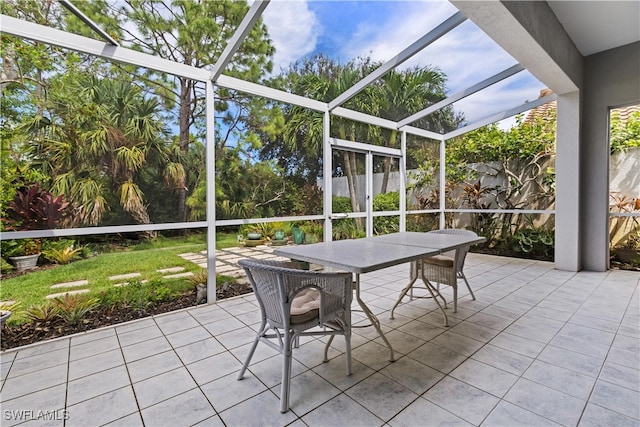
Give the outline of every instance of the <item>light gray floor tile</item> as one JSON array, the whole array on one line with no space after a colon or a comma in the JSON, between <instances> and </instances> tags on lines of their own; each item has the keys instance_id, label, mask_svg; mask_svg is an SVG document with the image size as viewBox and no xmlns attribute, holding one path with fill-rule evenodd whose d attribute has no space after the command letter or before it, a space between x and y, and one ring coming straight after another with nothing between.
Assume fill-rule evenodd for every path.
<instances>
[{"instance_id":1,"label":"light gray floor tile","mask_svg":"<svg viewBox=\"0 0 640 427\"><path fill-rule=\"evenodd\" d=\"M177 395L183 393L196 387L196 384L185 368L179 368L174 370L152 377L134 384L134 390L140 407L145 408Z\"/></svg>"},{"instance_id":2,"label":"light gray floor tile","mask_svg":"<svg viewBox=\"0 0 640 427\"><path fill-rule=\"evenodd\" d=\"M119 366L114 368L80 378L69 382L67 393L67 405L73 405L82 401L93 398L99 395L122 388L130 384L129 377L125 366Z\"/></svg>"},{"instance_id":3,"label":"light gray floor tile","mask_svg":"<svg viewBox=\"0 0 640 427\"><path fill-rule=\"evenodd\" d=\"M492 394L498 397L503 397L504 395L518 379L518 376L478 361L472 359L468 359L453 371L449 375L468 384Z\"/></svg>"},{"instance_id":4,"label":"light gray floor tile","mask_svg":"<svg viewBox=\"0 0 640 427\"><path fill-rule=\"evenodd\" d=\"M77 426L82 427L106 424L132 414L138 411L132 387L128 386L67 407L69 418L64 425L69 426Z\"/></svg>"},{"instance_id":5,"label":"light gray floor tile","mask_svg":"<svg viewBox=\"0 0 640 427\"><path fill-rule=\"evenodd\" d=\"M474 359L504 371L517 375L521 375L528 367L532 363L533 359L529 357L498 347L488 344L475 353L472 357Z\"/></svg>"},{"instance_id":6,"label":"light gray floor tile","mask_svg":"<svg viewBox=\"0 0 640 427\"><path fill-rule=\"evenodd\" d=\"M43 369L63 365L61 369L65 370L68 363L69 350L65 348L35 355L23 357L19 352L14 361L7 377L8 379L22 375L39 372Z\"/></svg>"},{"instance_id":7,"label":"light gray floor tile","mask_svg":"<svg viewBox=\"0 0 640 427\"><path fill-rule=\"evenodd\" d=\"M127 363L165 352L171 350L172 347L164 336L159 336L159 337L138 343L123 347L122 352Z\"/></svg>"},{"instance_id":8,"label":"light gray floor tile","mask_svg":"<svg viewBox=\"0 0 640 427\"><path fill-rule=\"evenodd\" d=\"M331 359L329 363L324 363L313 368L313 371L320 375L336 387L342 390L345 390L369 376L373 374L375 371L369 367L361 363L356 360L352 359L352 364L351 375L346 375L346 355L343 354L335 358Z\"/></svg>"},{"instance_id":9,"label":"light gray floor tile","mask_svg":"<svg viewBox=\"0 0 640 427\"><path fill-rule=\"evenodd\" d=\"M224 352L225 348L214 338L207 338L207 339L199 341L176 348L176 352L184 364L189 364L196 361Z\"/></svg>"},{"instance_id":10,"label":"light gray floor tile","mask_svg":"<svg viewBox=\"0 0 640 427\"><path fill-rule=\"evenodd\" d=\"M118 339L122 347L131 345L146 341L162 336L162 332L154 323L153 326L139 329L130 330L124 333L118 332Z\"/></svg>"},{"instance_id":11,"label":"light gray floor tile","mask_svg":"<svg viewBox=\"0 0 640 427\"><path fill-rule=\"evenodd\" d=\"M159 327L165 335L168 335L177 332L196 327L200 325L195 319L188 315L183 318L177 318L173 320L162 323L158 322Z\"/></svg>"},{"instance_id":12,"label":"light gray floor tile","mask_svg":"<svg viewBox=\"0 0 640 427\"><path fill-rule=\"evenodd\" d=\"M61 384L44 390L36 391L21 397L11 399L2 392L2 426L4 427L23 423L36 417L39 411L50 411L63 410L65 406L66 384Z\"/></svg>"},{"instance_id":13,"label":"light gray floor tile","mask_svg":"<svg viewBox=\"0 0 640 427\"><path fill-rule=\"evenodd\" d=\"M242 380L238 380L236 372L205 384L201 386L201 390L211 403L217 412L221 412L243 401L267 390L265 385L252 375L246 375Z\"/></svg>"},{"instance_id":14,"label":"light gray floor tile","mask_svg":"<svg viewBox=\"0 0 640 427\"><path fill-rule=\"evenodd\" d=\"M408 356L443 373L449 373L465 360L466 360L466 356L460 354L443 347L434 344L429 342L409 354Z\"/></svg>"},{"instance_id":15,"label":"light gray floor tile","mask_svg":"<svg viewBox=\"0 0 640 427\"><path fill-rule=\"evenodd\" d=\"M586 402L585 401L537 383L524 379L520 379L507 394L504 399L509 402L535 413L541 416L563 425L576 425L579 419Z\"/></svg>"},{"instance_id":16,"label":"light gray floor tile","mask_svg":"<svg viewBox=\"0 0 640 427\"><path fill-rule=\"evenodd\" d=\"M451 377L447 377L424 394L425 398L470 423L478 426L486 416L490 413L500 400L494 396L456 379Z\"/></svg>"},{"instance_id":17,"label":"light gray floor tile","mask_svg":"<svg viewBox=\"0 0 640 427\"><path fill-rule=\"evenodd\" d=\"M75 361L86 357L90 357L100 353L107 352L119 347L118 338L113 334L108 334L108 335L100 339L76 343L72 344L70 348L70 360Z\"/></svg>"},{"instance_id":18,"label":"light gray floor tile","mask_svg":"<svg viewBox=\"0 0 640 427\"><path fill-rule=\"evenodd\" d=\"M305 425L314 426L318 426L322 425L329 426L352 426L356 427L361 426L367 426L384 425L383 421L374 415L352 399L344 394L340 394L326 403L307 414L302 419Z\"/></svg>"},{"instance_id":19,"label":"light gray floor tile","mask_svg":"<svg viewBox=\"0 0 640 427\"><path fill-rule=\"evenodd\" d=\"M578 425L580 427L598 427L605 426L628 427L637 427L639 424L639 420L626 416L614 411L599 406L592 403L588 403Z\"/></svg>"},{"instance_id":20,"label":"light gray floor tile","mask_svg":"<svg viewBox=\"0 0 640 427\"><path fill-rule=\"evenodd\" d=\"M428 341L445 332L447 330L442 327L433 325L422 321L415 320L407 323L399 327L399 331L414 337L420 338L423 342ZM393 336L393 331L389 335ZM389 337L386 338L390 339Z\"/></svg>"},{"instance_id":21,"label":"light gray floor tile","mask_svg":"<svg viewBox=\"0 0 640 427\"><path fill-rule=\"evenodd\" d=\"M470 356L483 346L485 342L479 341L450 331L446 331L429 342L449 349L450 350L465 356Z\"/></svg>"},{"instance_id":22,"label":"light gray floor tile","mask_svg":"<svg viewBox=\"0 0 640 427\"><path fill-rule=\"evenodd\" d=\"M499 331L503 330L513 322L511 320L496 316L487 313L486 309L472 316L466 321Z\"/></svg>"},{"instance_id":23,"label":"light gray floor tile","mask_svg":"<svg viewBox=\"0 0 640 427\"><path fill-rule=\"evenodd\" d=\"M308 412L337 396L341 391L329 383L313 371L306 371L292 378L290 384L290 404L291 408L295 408L295 411L300 414ZM280 398L281 389L279 385L271 390Z\"/></svg>"},{"instance_id":24,"label":"light gray floor tile","mask_svg":"<svg viewBox=\"0 0 640 427\"><path fill-rule=\"evenodd\" d=\"M211 405L199 389L193 389L193 390L183 393L142 410L141 412L145 425L150 426L181 426L192 425L214 416L215 412Z\"/></svg>"},{"instance_id":25,"label":"light gray floor tile","mask_svg":"<svg viewBox=\"0 0 640 427\"><path fill-rule=\"evenodd\" d=\"M266 425L281 426L288 425L294 421L297 416L294 408L285 413L280 413L280 401L278 397L270 391L266 391L247 400L220 413L220 417L226 426L234 426L257 427Z\"/></svg>"},{"instance_id":26,"label":"light gray floor tile","mask_svg":"<svg viewBox=\"0 0 640 427\"><path fill-rule=\"evenodd\" d=\"M132 362L127 364L127 366L131 379L134 383L177 368L183 366L177 355L172 351L168 351L163 353L162 353Z\"/></svg>"},{"instance_id":27,"label":"light gray floor tile","mask_svg":"<svg viewBox=\"0 0 640 427\"><path fill-rule=\"evenodd\" d=\"M381 374L376 373L346 391L347 395L359 403L375 415L385 421L390 419L401 410L418 397L418 395L410 390L387 377Z\"/></svg>"},{"instance_id":28,"label":"light gray floor tile","mask_svg":"<svg viewBox=\"0 0 640 427\"><path fill-rule=\"evenodd\" d=\"M532 358L536 358L544 348L546 344L535 341L504 332L502 332L489 342L491 345L515 352Z\"/></svg>"},{"instance_id":29,"label":"light gray floor tile","mask_svg":"<svg viewBox=\"0 0 640 427\"><path fill-rule=\"evenodd\" d=\"M549 426L560 426L562 425L552 421L520 407L512 404L503 400L496 407L483 422L480 426L493 427L537 426L538 427Z\"/></svg>"},{"instance_id":30,"label":"light gray floor tile","mask_svg":"<svg viewBox=\"0 0 640 427\"><path fill-rule=\"evenodd\" d=\"M387 347L376 342L371 341L352 350L352 358L370 367L375 370L379 370L391 363L389 360L389 350ZM295 356L295 350L294 352L294 358Z\"/></svg>"},{"instance_id":31,"label":"light gray floor tile","mask_svg":"<svg viewBox=\"0 0 640 427\"><path fill-rule=\"evenodd\" d=\"M211 334L202 326L198 326L190 329L177 332L166 336L167 339L174 348L180 347L189 344L209 338L211 338Z\"/></svg>"},{"instance_id":32,"label":"light gray floor tile","mask_svg":"<svg viewBox=\"0 0 640 427\"><path fill-rule=\"evenodd\" d=\"M633 390L600 380L598 380L589 401L603 407L615 411L624 415L630 417L640 420L640 392Z\"/></svg>"},{"instance_id":33,"label":"light gray floor tile","mask_svg":"<svg viewBox=\"0 0 640 427\"><path fill-rule=\"evenodd\" d=\"M221 353L187 365L187 368L193 377L199 385L205 384L209 382L224 376L233 372L237 372L241 369L242 365L237 359L228 353Z\"/></svg>"},{"instance_id":34,"label":"light gray floor tile","mask_svg":"<svg viewBox=\"0 0 640 427\"><path fill-rule=\"evenodd\" d=\"M565 393L586 401L591 393L596 380L596 378L560 367L536 359L523 375L523 377Z\"/></svg>"},{"instance_id":35,"label":"light gray floor tile","mask_svg":"<svg viewBox=\"0 0 640 427\"><path fill-rule=\"evenodd\" d=\"M602 370L599 379L625 387L640 392L640 366L635 367L637 368L628 367L609 362L605 362Z\"/></svg>"},{"instance_id":36,"label":"light gray floor tile","mask_svg":"<svg viewBox=\"0 0 640 427\"><path fill-rule=\"evenodd\" d=\"M474 339L485 343L489 341L497 335L501 331L494 329L490 328L468 321L464 321L450 328L450 331L466 337Z\"/></svg>"},{"instance_id":37,"label":"light gray floor tile","mask_svg":"<svg viewBox=\"0 0 640 427\"><path fill-rule=\"evenodd\" d=\"M429 401L421 397L413 402L387 423L390 427L402 427L429 426L457 426L464 427L473 425Z\"/></svg>"},{"instance_id":38,"label":"light gray floor tile","mask_svg":"<svg viewBox=\"0 0 640 427\"><path fill-rule=\"evenodd\" d=\"M116 420L106 424L106 426L113 427L144 427L141 416L139 412L134 413Z\"/></svg>"},{"instance_id":39,"label":"light gray floor tile","mask_svg":"<svg viewBox=\"0 0 640 427\"><path fill-rule=\"evenodd\" d=\"M69 338L63 338L55 340L41 343L37 345L32 346L21 349L17 353L19 359L45 354L58 350L68 350L69 346Z\"/></svg>"},{"instance_id":40,"label":"light gray floor tile","mask_svg":"<svg viewBox=\"0 0 640 427\"><path fill-rule=\"evenodd\" d=\"M92 357L87 357L69 362L69 381L73 380L105 370L113 368L125 364L121 349L116 349L98 354Z\"/></svg>"},{"instance_id":41,"label":"light gray floor tile","mask_svg":"<svg viewBox=\"0 0 640 427\"><path fill-rule=\"evenodd\" d=\"M607 354L614 336L612 333L578 325L566 324L550 342L549 344L562 348L594 357L604 359Z\"/></svg>"},{"instance_id":42,"label":"light gray floor tile","mask_svg":"<svg viewBox=\"0 0 640 427\"><path fill-rule=\"evenodd\" d=\"M427 390L444 377L443 373L418 362L414 359L407 357L403 357L391 364L381 370L380 373L394 380L415 393L421 394Z\"/></svg>"},{"instance_id":43,"label":"light gray floor tile","mask_svg":"<svg viewBox=\"0 0 640 427\"><path fill-rule=\"evenodd\" d=\"M15 377L9 376L5 382L2 391L2 401L11 399L55 386L66 382L67 374L67 365L59 365L54 367L44 368L37 372L30 373Z\"/></svg>"},{"instance_id":44,"label":"light gray floor tile","mask_svg":"<svg viewBox=\"0 0 640 427\"><path fill-rule=\"evenodd\" d=\"M539 354L538 359L549 363L558 366L580 373L588 375L593 377L597 377L600 371L603 361L599 359L575 352L552 346L548 346Z\"/></svg>"},{"instance_id":45,"label":"light gray floor tile","mask_svg":"<svg viewBox=\"0 0 640 427\"><path fill-rule=\"evenodd\" d=\"M543 317L530 315L526 314L504 330L505 332L523 337L529 339L544 343L548 343L558 332L565 323Z\"/></svg>"}]
</instances>

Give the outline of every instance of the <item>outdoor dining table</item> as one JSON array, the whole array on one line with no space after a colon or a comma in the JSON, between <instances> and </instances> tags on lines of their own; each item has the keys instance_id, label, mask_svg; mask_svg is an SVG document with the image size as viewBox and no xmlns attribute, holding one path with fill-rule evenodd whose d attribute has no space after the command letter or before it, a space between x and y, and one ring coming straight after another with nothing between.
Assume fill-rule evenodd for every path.
<instances>
[{"instance_id":1,"label":"outdoor dining table","mask_svg":"<svg viewBox=\"0 0 640 427\"><path fill-rule=\"evenodd\" d=\"M483 242L484 238L470 238L466 236L435 234L416 232L400 232L366 238L334 241L305 245L279 247L273 251L277 255L350 272L355 274L354 287L356 300L390 351L390 361L394 361L393 348L381 330L379 321L360 296L360 274L366 273L408 262L412 263L410 280L415 281L419 275L418 263L421 259L459 248L463 246ZM424 282L443 314L445 321L445 326L448 325L446 314L442 305L437 301L436 296L440 296L439 291L422 276Z\"/></svg>"}]
</instances>

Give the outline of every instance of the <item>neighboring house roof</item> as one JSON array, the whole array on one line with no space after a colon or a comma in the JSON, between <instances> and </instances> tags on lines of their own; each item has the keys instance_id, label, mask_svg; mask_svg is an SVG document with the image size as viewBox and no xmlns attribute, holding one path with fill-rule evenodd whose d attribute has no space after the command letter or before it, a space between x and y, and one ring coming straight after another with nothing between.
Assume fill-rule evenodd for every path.
<instances>
[{"instance_id":1,"label":"neighboring house roof","mask_svg":"<svg viewBox=\"0 0 640 427\"><path fill-rule=\"evenodd\" d=\"M544 118L549 116L550 112L555 111L557 107L557 102L555 100L530 110L525 118L525 122L529 123L540 117ZM619 114L622 123L626 123L632 114L636 112L640 112L640 105L632 105L613 109L611 111ZM545 88L540 91L539 98L550 95L553 93L551 89Z\"/></svg>"}]
</instances>

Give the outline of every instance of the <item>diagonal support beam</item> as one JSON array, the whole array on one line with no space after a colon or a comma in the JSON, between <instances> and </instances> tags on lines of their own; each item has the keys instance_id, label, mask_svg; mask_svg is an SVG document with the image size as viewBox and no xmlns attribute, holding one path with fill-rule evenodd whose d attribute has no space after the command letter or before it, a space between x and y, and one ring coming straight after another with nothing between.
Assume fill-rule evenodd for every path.
<instances>
[{"instance_id":1,"label":"diagonal support beam","mask_svg":"<svg viewBox=\"0 0 640 427\"><path fill-rule=\"evenodd\" d=\"M444 139L447 140L461 135L474 130L524 112L553 101L557 99L557 94L553 94L534 100L536 101L526 102L521 105L497 114L488 117L448 133L444 135Z\"/></svg>"},{"instance_id":2,"label":"diagonal support beam","mask_svg":"<svg viewBox=\"0 0 640 427\"><path fill-rule=\"evenodd\" d=\"M426 47L462 23L467 19L461 12L457 12L411 45L389 61L385 63L329 103L330 110L340 106L363 90L372 83L392 69L403 63L418 52Z\"/></svg>"},{"instance_id":3,"label":"diagonal support beam","mask_svg":"<svg viewBox=\"0 0 640 427\"><path fill-rule=\"evenodd\" d=\"M407 125L419 119L427 116L438 110L439 110L479 91L519 72L525 69L521 64L517 64L491 77L457 93L449 97L430 106L425 109L410 116L404 119L399 122L399 127Z\"/></svg>"},{"instance_id":4,"label":"diagonal support beam","mask_svg":"<svg viewBox=\"0 0 640 427\"><path fill-rule=\"evenodd\" d=\"M216 80L224 70L245 39L261 16L263 12L269 4L270 0L259 0L254 2L250 9L245 16L239 26L234 33L233 37L230 39L221 55L213 68L211 76L211 80L215 82Z\"/></svg>"},{"instance_id":5,"label":"diagonal support beam","mask_svg":"<svg viewBox=\"0 0 640 427\"><path fill-rule=\"evenodd\" d=\"M68 0L59 0L60 4L67 9L82 21L94 31L99 34L102 38L114 46L119 46L118 42L114 39L106 32L101 28L93 21L82 12L78 9Z\"/></svg>"}]
</instances>

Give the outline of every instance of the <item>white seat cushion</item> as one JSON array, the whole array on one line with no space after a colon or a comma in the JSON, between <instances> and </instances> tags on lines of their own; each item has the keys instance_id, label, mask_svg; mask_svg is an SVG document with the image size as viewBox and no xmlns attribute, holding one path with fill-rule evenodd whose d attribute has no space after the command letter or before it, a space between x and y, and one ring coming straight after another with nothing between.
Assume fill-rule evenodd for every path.
<instances>
[{"instance_id":1,"label":"white seat cushion","mask_svg":"<svg viewBox=\"0 0 640 427\"><path fill-rule=\"evenodd\" d=\"M291 311L290 322L293 324L297 324L304 323L318 317L319 313L320 299L320 293L317 289L307 288L296 295L291 303Z\"/></svg>"}]
</instances>

